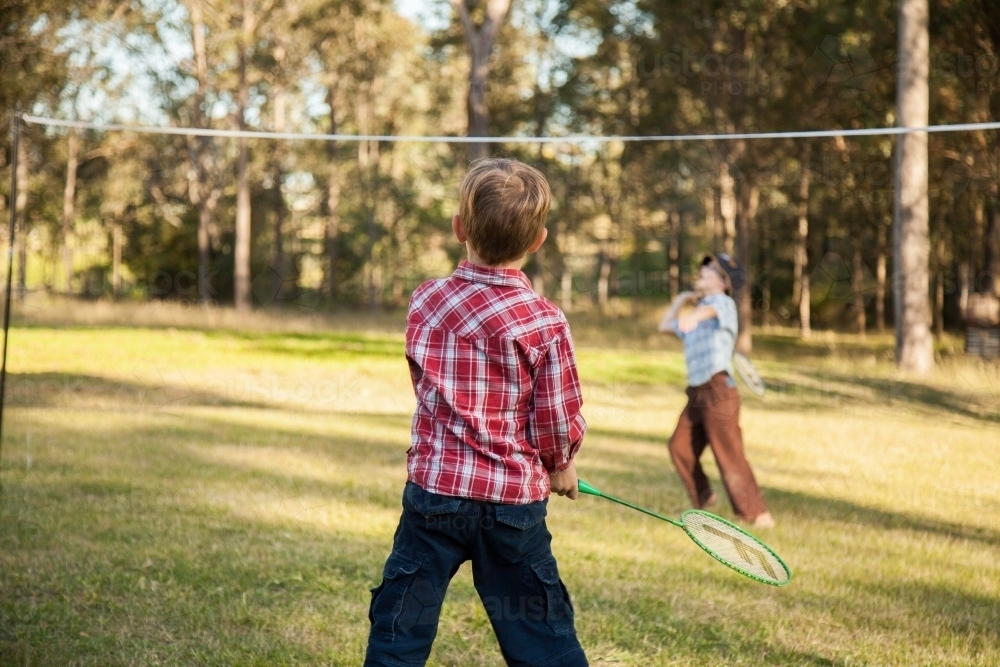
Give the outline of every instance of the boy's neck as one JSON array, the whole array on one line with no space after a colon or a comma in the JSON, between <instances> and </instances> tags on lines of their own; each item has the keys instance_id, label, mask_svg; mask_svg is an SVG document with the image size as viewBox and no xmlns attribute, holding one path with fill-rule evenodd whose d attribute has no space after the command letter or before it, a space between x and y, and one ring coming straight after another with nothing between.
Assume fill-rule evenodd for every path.
<instances>
[{"instance_id":1,"label":"boy's neck","mask_svg":"<svg viewBox=\"0 0 1000 667\"><path fill-rule=\"evenodd\" d=\"M524 260L523 256L514 260L505 263L497 264L489 264L482 260L468 244L466 244L467 252L467 261L478 266L487 268L506 269L515 269L520 270Z\"/></svg>"}]
</instances>

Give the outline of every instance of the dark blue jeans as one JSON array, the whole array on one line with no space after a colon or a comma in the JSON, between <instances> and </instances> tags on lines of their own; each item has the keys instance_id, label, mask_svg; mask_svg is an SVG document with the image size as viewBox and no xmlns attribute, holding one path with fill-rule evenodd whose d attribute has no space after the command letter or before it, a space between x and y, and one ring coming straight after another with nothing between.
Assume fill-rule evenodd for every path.
<instances>
[{"instance_id":1,"label":"dark blue jeans","mask_svg":"<svg viewBox=\"0 0 1000 667\"><path fill-rule=\"evenodd\" d=\"M369 615L371 625L365 665L403 667L424 666L436 635L440 610L448 585L462 563L471 559L474 583L487 612L507 665L522 667L575 667L588 665L576 636L570 597L561 580L550 548L551 536L545 525L547 500L524 505L504 505L444 496L425 491L414 483L407 483L403 496L403 511L394 539L393 550L385 564L382 583L373 589Z\"/></svg>"}]
</instances>

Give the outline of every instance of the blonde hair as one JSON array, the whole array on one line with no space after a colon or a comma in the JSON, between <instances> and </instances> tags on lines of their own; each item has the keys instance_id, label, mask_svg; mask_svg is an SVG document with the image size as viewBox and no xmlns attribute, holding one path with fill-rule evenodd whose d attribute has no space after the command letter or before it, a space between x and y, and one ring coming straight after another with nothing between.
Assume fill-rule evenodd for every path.
<instances>
[{"instance_id":1,"label":"blonde hair","mask_svg":"<svg viewBox=\"0 0 1000 667\"><path fill-rule=\"evenodd\" d=\"M472 162L460 188L459 214L469 242L476 254L487 264L496 265L522 258L541 233L551 202L551 190L541 171L511 158L481 158Z\"/></svg>"}]
</instances>

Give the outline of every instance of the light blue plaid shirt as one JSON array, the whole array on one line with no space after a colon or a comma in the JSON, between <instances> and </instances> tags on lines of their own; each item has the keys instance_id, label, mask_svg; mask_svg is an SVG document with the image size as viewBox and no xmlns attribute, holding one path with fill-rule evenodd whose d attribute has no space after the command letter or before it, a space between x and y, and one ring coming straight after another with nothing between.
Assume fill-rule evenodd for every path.
<instances>
[{"instance_id":1,"label":"light blue plaid shirt","mask_svg":"<svg viewBox=\"0 0 1000 667\"><path fill-rule=\"evenodd\" d=\"M709 382L712 376L720 372L725 371L732 375L731 361L738 330L738 321L735 301L724 293L705 297L698 301L698 306L711 306L717 312L717 317L700 322L696 329L688 333L679 331L677 319L670 321L670 327L683 342L689 386L698 386Z\"/></svg>"}]
</instances>

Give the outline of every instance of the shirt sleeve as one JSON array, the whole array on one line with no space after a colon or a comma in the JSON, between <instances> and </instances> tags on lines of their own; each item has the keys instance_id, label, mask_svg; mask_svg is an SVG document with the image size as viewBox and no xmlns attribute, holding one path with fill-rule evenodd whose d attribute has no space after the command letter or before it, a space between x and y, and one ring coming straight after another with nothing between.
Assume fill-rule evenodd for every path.
<instances>
[{"instance_id":1,"label":"shirt sleeve","mask_svg":"<svg viewBox=\"0 0 1000 667\"><path fill-rule=\"evenodd\" d=\"M730 297L726 295L717 295L705 298L703 303L712 307L716 312L716 316L719 323L719 329L730 332L735 341L738 334L738 319L735 301Z\"/></svg>"},{"instance_id":2,"label":"shirt sleeve","mask_svg":"<svg viewBox=\"0 0 1000 667\"><path fill-rule=\"evenodd\" d=\"M568 466L580 447L586 430L586 423L580 411L582 406L582 393L577 371L573 345L567 329L548 349L539 363L537 370L530 425L531 442L538 451L542 464L550 474L563 470Z\"/></svg>"},{"instance_id":3,"label":"shirt sleeve","mask_svg":"<svg viewBox=\"0 0 1000 667\"><path fill-rule=\"evenodd\" d=\"M676 317L669 321L668 325L670 329L677 337L683 341L685 336L685 333L681 331L679 327L678 319Z\"/></svg>"}]
</instances>

